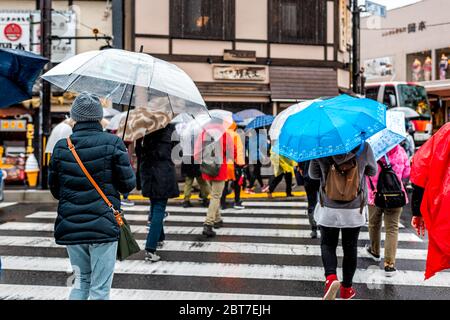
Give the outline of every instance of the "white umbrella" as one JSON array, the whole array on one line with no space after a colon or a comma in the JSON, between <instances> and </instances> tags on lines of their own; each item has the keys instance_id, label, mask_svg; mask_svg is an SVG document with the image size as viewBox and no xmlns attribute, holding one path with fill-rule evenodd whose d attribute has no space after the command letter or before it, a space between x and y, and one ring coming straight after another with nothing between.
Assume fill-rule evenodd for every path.
<instances>
[{"instance_id":1,"label":"white umbrella","mask_svg":"<svg viewBox=\"0 0 450 320\"><path fill-rule=\"evenodd\" d=\"M113 108L105 108L104 106L103 111L103 118L108 119L108 120L119 114L121 112Z\"/></svg>"},{"instance_id":2,"label":"white umbrella","mask_svg":"<svg viewBox=\"0 0 450 320\"><path fill-rule=\"evenodd\" d=\"M111 131L115 131L119 129L120 121L124 118L125 118L127 113L126 111L118 114L111 118L111 119L106 127L106 129Z\"/></svg>"},{"instance_id":3,"label":"white umbrella","mask_svg":"<svg viewBox=\"0 0 450 320\"><path fill-rule=\"evenodd\" d=\"M76 122L69 118L63 121L54 127L47 141L47 144L45 149L45 153L53 153L53 150L57 142L62 139L66 139L68 137L73 133L72 129ZM105 119L102 119L101 123L104 128L109 124L109 121Z\"/></svg>"},{"instance_id":4,"label":"white umbrella","mask_svg":"<svg viewBox=\"0 0 450 320\"><path fill-rule=\"evenodd\" d=\"M405 121L405 116L403 112L399 111L391 110L386 111L386 128L369 138L367 141L371 146L374 154L375 159L378 160L400 143L406 138Z\"/></svg>"},{"instance_id":5,"label":"white umbrella","mask_svg":"<svg viewBox=\"0 0 450 320\"><path fill-rule=\"evenodd\" d=\"M228 124L232 124L234 121L232 112L220 109L212 109L214 110L209 110L209 114L211 118L215 118L220 119L228 123Z\"/></svg>"},{"instance_id":6,"label":"white umbrella","mask_svg":"<svg viewBox=\"0 0 450 320\"><path fill-rule=\"evenodd\" d=\"M172 119L171 123L175 125L176 132L177 132L179 136L181 136L183 131L186 127L189 122L193 120L193 117L190 115L186 113L181 113Z\"/></svg>"},{"instance_id":7,"label":"white umbrella","mask_svg":"<svg viewBox=\"0 0 450 320\"><path fill-rule=\"evenodd\" d=\"M66 119L54 127L47 141L47 143L45 151L47 153L52 153L55 146L58 141L62 139L66 139L68 137L72 134L72 129L73 123L70 119Z\"/></svg>"},{"instance_id":8,"label":"white umbrella","mask_svg":"<svg viewBox=\"0 0 450 320\"><path fill-rule=\"evenodd\" d=\"M276 116L274 120L271 125L269 132L270 139L273 141L278 140L282 128L288 117L299 112L303 110L313 103L314 102L318 100L317 98L316 100L312 100L304 101L300 103L293 105L284 110Z\"/></svg>"}]
</instances>

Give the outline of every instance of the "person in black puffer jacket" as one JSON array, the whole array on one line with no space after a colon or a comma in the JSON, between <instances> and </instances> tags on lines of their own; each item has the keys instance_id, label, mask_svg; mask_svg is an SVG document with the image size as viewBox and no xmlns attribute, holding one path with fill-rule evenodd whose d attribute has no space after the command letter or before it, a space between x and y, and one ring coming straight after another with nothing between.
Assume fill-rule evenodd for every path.
<instances>
[{"instance_id":1,"label":"person in black puffer jacket","mask_svg":"<svg viewBox=\"0 0 450 320\"><path fill-rule=\"evenodd\" d=\"M112 281L117 251L117 243L119 236L119 228L112 211L106 204L85 175L69 149L66 139L61 139L55 146L49 168L49 186L54 197L59 200L58 209L58 214L55 225L55 239L57 244L66 245L71 263L75 272L77 288L73 289L70 295L70 299L108 299ZM98 98L83 92L74 100L71 111L71 118L76 121L71 139L80 158L88 171L116 209L120 209L120 193L127 193L133 190L136 184L135 176L129 161L127 150L121 139L114 135L104 132L100 123L103 116L103 109Z\"/></svg>"},{"instance_id":2,"label":"person in black puffer jacket","mask_svg":"<svg viewBox=\"0 0 450 320\"><path fill-rule=\"evenodd\" d=\"M147 135L142 139L136 140L136 153L140 164L139 169L142 192L142 195L150 198L151 203L149 216L150 228L146 244L146 253L145 260L153 262L159 261L160 257L156 253L156 249L159 242L161 245L164 240L163 219L164 219L167 203L169 198L174 198L179 196L179 190L176 175L175 167L171 155L174 144L172 140L172 134L175 128L173 124L170 124L164 128Z\"/></svg>"}]
</instances>

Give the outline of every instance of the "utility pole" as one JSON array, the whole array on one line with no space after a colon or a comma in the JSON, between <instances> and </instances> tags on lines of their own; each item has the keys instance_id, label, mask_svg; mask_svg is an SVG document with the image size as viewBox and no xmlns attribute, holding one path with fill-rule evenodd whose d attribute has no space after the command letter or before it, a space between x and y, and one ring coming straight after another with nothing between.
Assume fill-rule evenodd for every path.
<instances>
[{"instance_id":1,"label":"utility pole","mask_svg":"<svg viewBox=\"0 0 450 320\"><path fill-rule=\"evenodd\" d=\"M358 0L353 0L352 9L352 36L353 40L352 57L352 87L354 93L361 93L359 82L360 72L360 13L360 9L358 5Z\"/></svg>"},{"instance_id":2,"label":"utility pole","mask_svg":"<svg viewBox=\"0 0 450 320\"><path fill-rule=\"evenodd\" d=\"M39 131L36 132L39 136L38 157L37 157L41 171L40 178L40 187L45 190L48 189L48 160L45 153L45 149L48 138L50 134L51 124L51 87L50 83L44 80L41 80L41 92L40 97L41 105L39 111ZM52 16L52 0L40 0L40 13L41 17L40 26L40 43L41 55L51 60L51 38ZM49 62L43 72L45 72L51 68L51 62Z\"/></svg>"}]
</instances>

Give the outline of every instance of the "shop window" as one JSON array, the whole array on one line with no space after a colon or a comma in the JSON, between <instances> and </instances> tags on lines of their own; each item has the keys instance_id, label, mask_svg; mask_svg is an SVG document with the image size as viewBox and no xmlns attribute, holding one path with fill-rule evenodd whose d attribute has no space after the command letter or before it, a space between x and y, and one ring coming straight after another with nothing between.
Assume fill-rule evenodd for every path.
<instances>
[{"instance_id":1,"label":"shop window","mask_svg":"<svg viewBox=\"0 0 450 320\"><path fill-rule=\"evenodd\" d=\"M437 80L443 80L450 79L450 72L449 68L450 60L450 48L445 48L437 50L436 51L436 72Z\"/></svg>"},{"instance_id":2,"label":"shop window","mask_svg":"<svg viewBox=\"0 0 450 320\"><path fill-rule=\"evenodd\" d=\"M423 81L432 81L432 71L433 65L431 55L431 51L424 51L422 52L413 53L407 55L407 80L416 82Z\"/></svg>"},{"instance_id":3,"label":"shop window","mask_svg":"<svg viewBox=\"0 0 450 320\"><path fill-rule=\"evenodd\" d=\"M172 37L181 38L197 39L220 40L231 40L234 38L235 22L235 0L171 0L170 33Z\"/></svg>"},{"instance_id":4,"label":"shop window","mask_svg":"<svg viewBox=\"0 0 450 320\"><path fill-rule=\"evenodd\" d=\"M379 90L380 87L376 86L378 87L369 87L365 89L365 94L366 98L368 98L376 101L378 100L378 96Z\"/></svg>"},{"instance_id":5,"label":"shop window","mask_svg":"<svg viewBox=\"0 0 450 320\"><path fill-rule=\"evenodd\" d=\"M282 43L317 44L324 44L325 40L326 0L269 0L269 36L271 42Z\"/></svg>"}]
</instances>

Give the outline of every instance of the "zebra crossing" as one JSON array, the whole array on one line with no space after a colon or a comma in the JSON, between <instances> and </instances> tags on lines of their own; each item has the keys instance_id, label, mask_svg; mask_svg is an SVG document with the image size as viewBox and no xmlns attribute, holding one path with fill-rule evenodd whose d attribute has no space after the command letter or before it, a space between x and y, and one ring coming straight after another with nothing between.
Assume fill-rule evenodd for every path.
<instances>
[{"instance_id":1,"label":"zebra crossing","mask_svg":"<svg viewBox=\"0 0 450 320\"><path fill-rule=\"evenodd\" d=\"M194 299L245 300L265 300L320 299L323 291L324 273L321 260L320 239L310 239L310 230L306 213L306 203L300 200L290 202L270 201L247 201L244 210L227 209L222 212L225 226L218 230L215 238L207 239L201 235L206 209L200 207L184 208L172 202L167 208L169 215L165 221L166 242L159 252L163 260L154 264L144 261L142 252L125 261L117 262L111 299L148 299L177 300ZM72 278L71 268L65 248L54 243L53 228L56 215L56 207L36 207L28 210L23 218L0 224L0 253L4 270L0 276L0 299L64 299L69 295ZM369 260L363 246L369 241L368 229L363 226L358 246L358 267L354 280L354 286L360 299L421 299L433 296L444 299L450 299L450 273L444 272L427 281L422 280L427 252L427 244L404 225L400 229L397 256L398 275L386 279L381 264ZM139 205L125 209L127 218L139 244L143 249L147 233L148 205ZM338 253L341 266L343 253L340 247Z\"/></svg>"}]
</instances>

